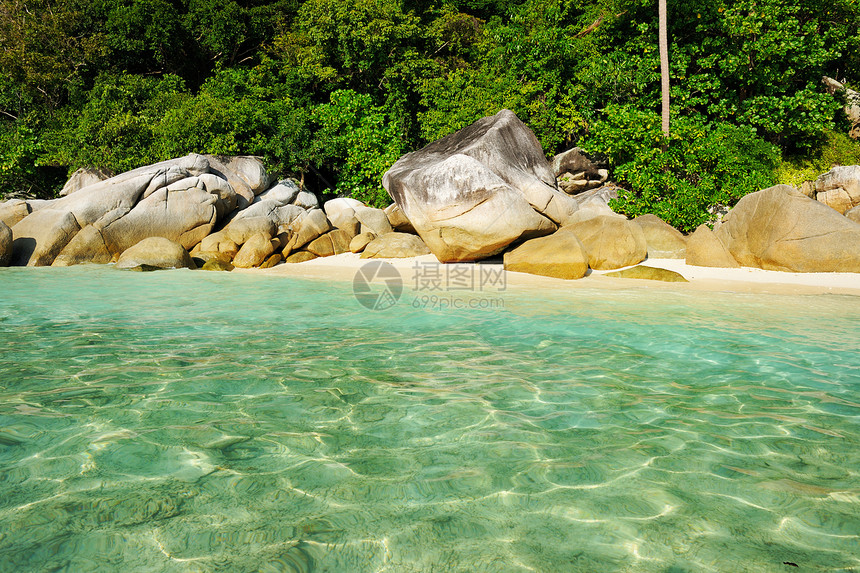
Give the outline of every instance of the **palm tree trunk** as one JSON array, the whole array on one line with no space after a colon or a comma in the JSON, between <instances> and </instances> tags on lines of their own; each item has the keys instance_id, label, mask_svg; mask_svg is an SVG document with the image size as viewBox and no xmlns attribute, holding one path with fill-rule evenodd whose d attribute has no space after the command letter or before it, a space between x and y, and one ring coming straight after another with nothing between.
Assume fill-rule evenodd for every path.
<instances>
[{"instance_id":1,"label":"palm tree trunk","mask_svg":"<svg viewBox=\"0 0 860 573\"><path fill-rule=\"evenodd\" d=\"M667 138L670 132L670 116L669 73L668 47L667 28L667 11L666 0L658 0L659 36L659 48L661 75L662 111L662 131Z\"/></svg>"}]
</instances>

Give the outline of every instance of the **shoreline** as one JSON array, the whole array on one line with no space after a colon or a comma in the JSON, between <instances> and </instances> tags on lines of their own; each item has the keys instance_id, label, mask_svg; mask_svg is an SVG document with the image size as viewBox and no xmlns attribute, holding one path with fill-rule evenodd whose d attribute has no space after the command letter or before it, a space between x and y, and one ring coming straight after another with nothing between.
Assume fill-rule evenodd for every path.
<instances>
[{"instance_id":1,"label":"shoreline","mask_svg":"<svg viewBox=\"0 0 860 573\"><path fill-rule=\"evenodd\" d=\"M504 270L500 261L443 265L433 255L396 259L361 259L359 254L344 253L300 263L281 264L268 269L235 269L234 272L324 280L352 281L361 266L374 261L383 261L391 264L400 273L405 287L414 286L418 273L439 271L442 275L454 266L475 268L491 277L498 277L501 271L504 276L505 290L516 290L574 288L623 290L634 288L645 288L659 290L795 295L832 294L860 296L860 273L796 273L748 268L714 268L687 265L683 259L647 259L639 264L670 270L680 274L690 282L667 282L652 280L609 277L604 275L612 271L589 271L588 275L580 279L567 280ZM457 289L460 294L480 294L477 289ZM494 293L499 289L489 289L487 293Z\"/></svg>"}]
</instances>

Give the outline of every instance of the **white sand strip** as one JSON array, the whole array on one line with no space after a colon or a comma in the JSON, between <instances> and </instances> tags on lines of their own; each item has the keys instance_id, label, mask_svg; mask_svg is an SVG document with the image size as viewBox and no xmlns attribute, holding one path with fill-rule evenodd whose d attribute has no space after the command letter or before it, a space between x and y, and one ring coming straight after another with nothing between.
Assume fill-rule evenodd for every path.
<instances>
[{"instance_id":1,"label":"white sand strip","mask_svg":"<svg viewBox=\"0 0 860 573\"><path fill-rule=\"evenodd\" d=\"M565 280L513 272L506 272L506 286L517 288L604 288L619 289L636 287L681 290L696 290L726 292L758 292L780 294L844 294L860 296L860 273L794 273L747 268L729 269L691 266L679 259L649 259L640 264L676 271L685 277L690 283L671 283L649 280L615 278L604 276L608 271L591 271L588 276L577 280ZM401 259L361 259L358 254L346 253L295 264L281 264L270 269L239 269L235 271L260 273L276 276L290 276L314 279L352 281L357 271L362 265L374 260L384 260L395 266L403 278L405 286L411 286L417 273L423 273L437 264L444 274L446 268L432 255ZM501 272L501 262L479 263L484 269Z\"/></svg>"}]
</instances>

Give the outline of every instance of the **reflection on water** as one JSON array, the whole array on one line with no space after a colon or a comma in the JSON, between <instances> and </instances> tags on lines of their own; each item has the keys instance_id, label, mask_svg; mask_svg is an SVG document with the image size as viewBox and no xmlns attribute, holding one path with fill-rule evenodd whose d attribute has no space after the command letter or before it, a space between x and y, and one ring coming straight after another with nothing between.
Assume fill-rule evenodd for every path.
<instances>
[{"instance_id":1,"label":"reflection on water","mask_svg":"<svg viewBox=\"0 0 860 573\"><path fill-rule=\"evenodd\" d=\"M534 295L506 293L505 310L435 312L401 305L380 313L362 308L345 285L277 278L177 272L146 274L77 267L69 269L2 269L0 282L0 571L341 571L345 572L510 571L784 571L789 570L848 571L860 569L860 304L852 297L801 297L571 290L536 300Z\"/></svg>"}]
</instances>

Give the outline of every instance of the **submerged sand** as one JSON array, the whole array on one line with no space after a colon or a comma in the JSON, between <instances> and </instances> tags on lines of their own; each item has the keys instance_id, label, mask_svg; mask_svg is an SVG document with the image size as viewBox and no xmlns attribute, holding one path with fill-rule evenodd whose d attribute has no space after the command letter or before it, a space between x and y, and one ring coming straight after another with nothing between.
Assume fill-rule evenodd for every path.
<instances>
[{"instance_id":1,"label":"submerged sand","mask_svg":"<svg viewBox=\"0 0 860 573\"><path fill-rule=\"evenodd\" d=\"M673 283L651 280L620 278L605 276L608 271L590 271L587 277L575 280L565 280L514 272L504 272L505 289L560 288L602 288L613 289L640 288L700 291L784 294L839 294L860 296L860 273L796 273L765 270L745 267L733 269L690 266L678 259L649 259L640 264L678 272L690 282L684 283ZM268 269L235 269L242 272L262 273L268 275L327 280L352 281L361 266L374 260L381 260L392 264L400 273L406 286L417 280L419 275L425 277L437 268L443 276L450 269L450 265L443 265L432 255L400 259L361 259L358 254L346 253L300 263L284 264ZM501 260L475 264L478 271L492 277L503 272Z\"/></svg>"}]
</instances>

